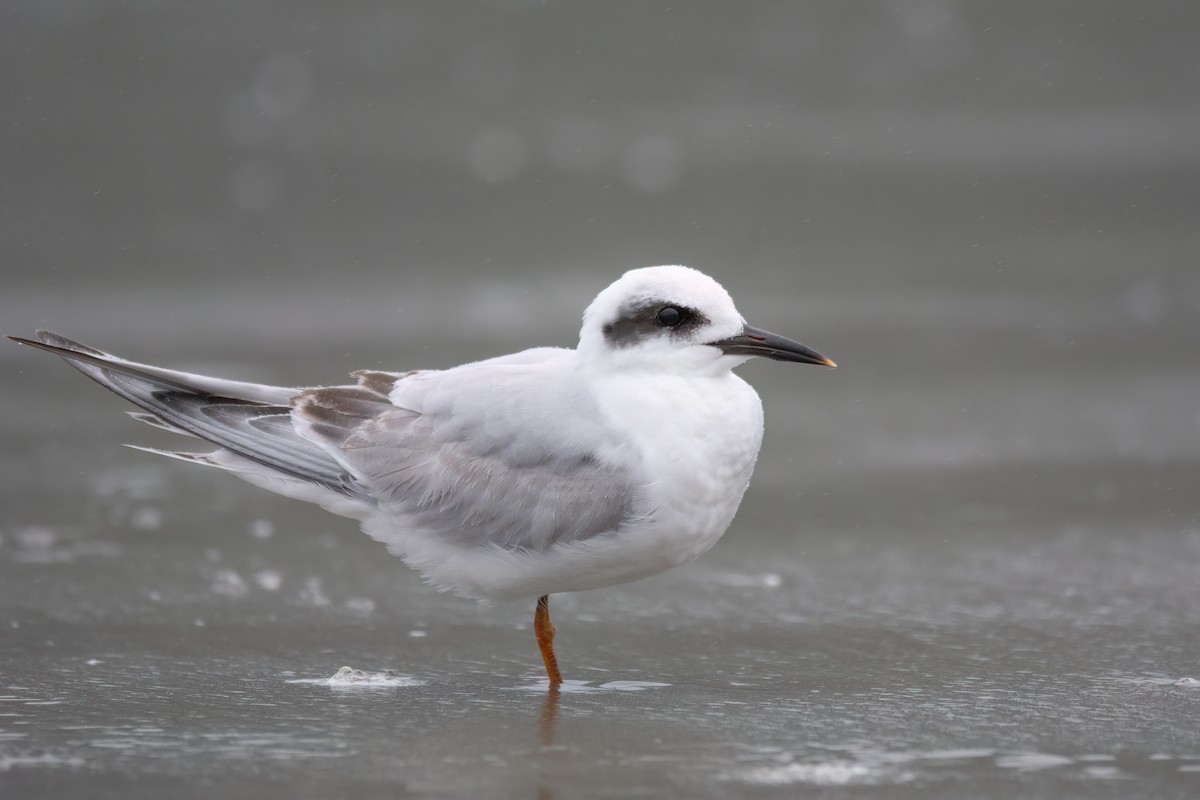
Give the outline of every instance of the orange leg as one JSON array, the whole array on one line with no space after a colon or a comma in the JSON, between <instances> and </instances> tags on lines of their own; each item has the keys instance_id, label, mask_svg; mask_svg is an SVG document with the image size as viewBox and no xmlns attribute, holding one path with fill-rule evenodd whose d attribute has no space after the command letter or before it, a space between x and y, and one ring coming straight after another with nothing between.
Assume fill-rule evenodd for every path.
<instances>
[{"instance_id":1,"label":"orange leg","mask_svg":"<svg viewBox=\"0 0 1200 800\"><path fill-rule=\"evenodd\" d=\"M558 687L563 681L553 646L553 641L555 629L550 620L548 605L548 595L543 595L538 599L534 617L534 628L536 639L544 661L549 681L550 687Z\"/></svg>"}]
</instances>

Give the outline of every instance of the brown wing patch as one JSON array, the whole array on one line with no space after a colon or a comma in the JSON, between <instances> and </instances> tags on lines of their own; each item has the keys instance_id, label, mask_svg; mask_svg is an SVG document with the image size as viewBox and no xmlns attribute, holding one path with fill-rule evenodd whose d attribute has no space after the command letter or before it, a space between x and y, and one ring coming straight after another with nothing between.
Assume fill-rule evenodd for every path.
<instances>
[{"instance_id":1,"label":"brown wing patch","mask_svg":"<svg viewBox=\"0 0 1200 800\"><path fill-rule=\"evenodd\" d=\"M359 387L385 398L389 396L398 381L416 374L419 371L412 371L404 373L397 373L369 370L359 370L350 374L358 381Z\"/></svg>"},{"instance_id":2,"label":"brown wing patch","mask_svg":"<svg viewBox=\"0 0 1200 800\"><path fill-rule=\"evenodd\" d=\"M359 426L393 407L384 395L360 386L306 388L292 399L293 413L307 421L311 426L311 430L332 445L341 447Z\"/></svg>"}]
</instances>

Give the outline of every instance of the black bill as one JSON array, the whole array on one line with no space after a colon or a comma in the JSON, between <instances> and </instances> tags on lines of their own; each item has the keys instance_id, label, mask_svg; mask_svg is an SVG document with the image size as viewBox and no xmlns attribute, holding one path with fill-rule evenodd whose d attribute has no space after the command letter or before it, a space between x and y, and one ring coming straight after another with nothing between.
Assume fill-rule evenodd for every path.
<instances>
[{"instance_id":1,"label":"black bill","mask_svg":"<svg viewBox=\"0 0 1200 800\"><path fill-rule=\"evenodd\" d=\"M710 343L710 345L719 348L724 354L747 356L759 356L781 361L816 364L836 368L836 363L808 347L795 341L746 324L742 333L736 336Z\"/></svg>"}]
</instances>

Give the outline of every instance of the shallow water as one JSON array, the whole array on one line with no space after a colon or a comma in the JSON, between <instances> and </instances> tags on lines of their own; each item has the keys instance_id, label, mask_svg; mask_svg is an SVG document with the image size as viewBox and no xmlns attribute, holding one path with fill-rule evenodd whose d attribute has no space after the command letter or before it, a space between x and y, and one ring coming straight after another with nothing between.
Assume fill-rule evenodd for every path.
<instances>
[{"instance_id":1,"label":"shallow water","mask_svg":"<svg viewBox=\"0 0 1200 800\"><path fill-rule=\"evenodd\" d=\"M6 362L20 361L25 407L5 419L38 419L35 430L7 432L28 455L7 478L6 523L0 533L1 674L0 781L13 790L54 790L96 797L220 791L229 796L538 796L789 796L814 790L904 796L1191 796L1200 786L1199 530L1186 491L1200 476L1189 442L1155 434L1171 406L1140 422L1129 454L1100 438L1138 389L1126 385L1090 406L1077 434L1037 424L1060 413L1046 397L1090 386L1088 368L1057 377L1029 421L1030 437L990 435L988 424L937 434L930 409L948 398L984 406L1003 391L1009 400L1046 379L1036 373L987 380L945 371L897 390L890 410L833 382L851 371L747 369L766 399L771 436L743 512L722 545L692 566L627 586L552 599L567 686L550 694L540 673L529 609L519 604L482 605L434 593L350 524L216 474L118 448L118 441L158 442L159 435L120 417L120 403L51 359L7 351ZM1192 374L1166 369L1157 385L1191 390ZM345 665L363 671L360 680L331 679ZM803 392L803 414L787 399Z\"/></svg>"},{"instance_id":2,"label":"shallow water","mask_svg":"<svg viewBox=\"0 0 1200 800\"><path fill-rule=\"evenodd\" d=\"M13 81L0 186L0 334L51 328L139 361L289 385L339 382L350 369L439 367L535 345L573 345L583 304L627 266L685 261L717 276L752 323L796 338L837 360L839 370L753 362L741 370L765 399L768 435L752 486L728 536L699 562L636 584L551 599L566 686L548 691L532 636L532 604L481 605L434 592L348 522L209 471L118 447L123 442L171 448L181 442L122 417L124 404L50 357L0 342L0 797L268 797L1195 797L1200 795L1200 302L1195 11L1053 4L1046 14L952 3L846 5L694 6L581 20L571 4L493 3L467 17L452 4L367 6L352 16L316 3L212 14L213 4L20 3L0 31L0 81Z\"/></svg>"}]
</instances>

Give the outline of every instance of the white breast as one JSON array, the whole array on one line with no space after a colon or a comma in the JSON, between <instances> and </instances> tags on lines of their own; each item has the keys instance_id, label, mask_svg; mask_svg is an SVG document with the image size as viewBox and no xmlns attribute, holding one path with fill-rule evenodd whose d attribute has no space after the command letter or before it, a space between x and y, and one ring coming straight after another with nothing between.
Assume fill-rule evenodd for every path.
<instances>
[{"instance_id":1,"label":"white breast","mask_svg":"<svg viewBox=\"0 0 1200 800\"><path fill-rule=\"evenodd\" d=\"M731 523L751 476L762 441L763 417L761 402L753 388L729 371L719 375L703 377L620 375L597 385L602 407L612 425L622 427L638 449L652 500L653 514L647 524L629 532L624 538L638 537L643 540L646 575L681 564L706 552L717 542Z\"/></svg>"}]
</instances>

